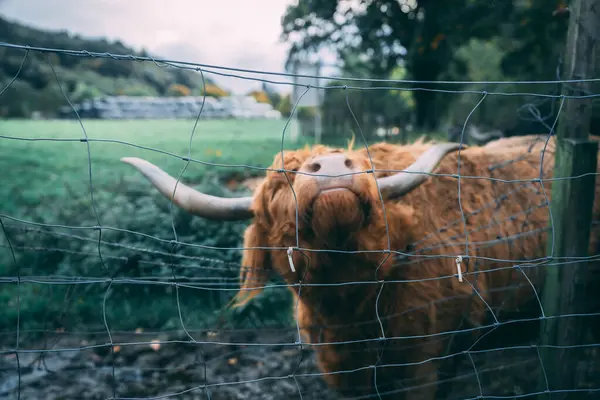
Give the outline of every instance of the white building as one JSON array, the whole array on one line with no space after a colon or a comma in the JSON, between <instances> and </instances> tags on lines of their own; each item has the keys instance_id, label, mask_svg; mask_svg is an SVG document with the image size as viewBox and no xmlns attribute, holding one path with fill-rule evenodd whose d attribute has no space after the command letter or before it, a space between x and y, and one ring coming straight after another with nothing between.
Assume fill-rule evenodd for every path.
<instances>
[{"instance_id":1,"label":"white building","mask_svg":"<svg viewBox=\"0 0 600 400\"><path fill-rule=\"evenodd\" d=\"M282 115L269 104L259 103L253 96L234 96L218 99L211 97L196 96L176 97L149 97L127 96L106 96L88 100L74 106L81 118L116 119L196 119L202 109L201 118L261 118L280 119ZM70 106L63 106L59 111L62 118L77 118Z\"/></svg>"}]
</instances>

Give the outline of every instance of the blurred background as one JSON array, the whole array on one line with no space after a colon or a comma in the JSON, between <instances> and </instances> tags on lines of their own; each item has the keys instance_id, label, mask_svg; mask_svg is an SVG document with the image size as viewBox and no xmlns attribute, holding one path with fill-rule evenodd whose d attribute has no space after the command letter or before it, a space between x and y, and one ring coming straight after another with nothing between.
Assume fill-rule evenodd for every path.
<instances>
[{"instance_id":1,"label":"blurred background","mask_svg":"<svg viewBox=\"0 0 600 400\"><path fill-rule=\"evenodd\" d=\"M0 209L4 231L0 242L0 399L16 399L19 385L22 399L105 398L112 396L137 398L183 392L179 398L206 398L205 383L247 382L210 388L213 399L297 397L301 386L303 399L329 397L318 377L270 382L249 382L262 377L315 372L308 350L294 345L296 329L291 319L292 305L286 287L274 285L249 306L234 311L226 307L237 289L244 222L209 222L173 208L134 171L119 161L122 156L142 156L177 177L187 165L180 157L193 158L180 179L206 192L223 196L248 195L282 148L291 149L315 142L343 146L355 136L357 145L384 140L406 144L420 136L458 141L467 117L464 141L470 143L502 136L548 133L557 116L560 99L539 96L560 94L564 49L569 13L566 2L554 0L367 0L266 0L244 1L173 0L0 0ZM17 361L13 349L78 349L73 351L23 353ZM455 396L478 396L476 381ZM519 392L519 383L496 383L498 389ZM245 346L249 343L277 343L281 346ZM205 343L211 341L241 344L217 346ZM108 346L117 342L139 345ZM190 337L203 345L189 345Z\"/></svg>"},{"instance_id":2,"label":"blurred background","mask_svg":"<svg viewBox=\"0 0 600 400\"><path fill-rule=\"evenodd\" d=\"M481 96L478 92L557 93L558 83L523 85L526 81L551 81L559 78L568 17L567 5L561 1L518 0L481 2L459 1L450 5L440 1L395 0L391 1L293 1L261 0L252 4L177 0L165 7L162 2L116 1L1 0L2 40L14 44L155 58L265 72L319 75L325 79L294 79L288 76L259 75L237 72L237 77L223 76L237 71L222 70L219 75L207 74L205 88L197 75L170 68L159 68L151 62L123 62L108 58L77 57L52 53L30 53L18 79L1 99L0 117L50 118L73 116L47 61L51 61L69 99L91 113L109 105L93 103L105 97L126 96L135 108L140 97L188 97L207 96L225 101L224 110L207 110L206 115L234 113L264 115L266 110L274 109L287 118L298 96L286 82L328 86L385 86L372 80L416 80L424 83L389 84L402 90L350 91L353 111L358 116L364 135L394 135L415 130L434 132L462 124ZM544 123L554 121L555 103L533 96L490 96L470 118L470 123L510 135L545 131ZM345 136L356 125L346 111L345 96L342 90L313 90L305 96L298 112L301 120L319 111L325 136ZM10 82L22 62L23 52L2 48L1 82ZM264 108L229 103L251 96ZM117 106L103 118L128 118ZM325 78L346 76L368 80L340 82ZM248 78L269 78L278 84L271 84ZM413 91L416 87L450 91ZM483 83L439 83L443 81L466 81ZM314 134L307 125L305 134ZM457 94L458 90L475 92ZM265 113L273 117L279 113Z\"/></svg>"}]
</instances>

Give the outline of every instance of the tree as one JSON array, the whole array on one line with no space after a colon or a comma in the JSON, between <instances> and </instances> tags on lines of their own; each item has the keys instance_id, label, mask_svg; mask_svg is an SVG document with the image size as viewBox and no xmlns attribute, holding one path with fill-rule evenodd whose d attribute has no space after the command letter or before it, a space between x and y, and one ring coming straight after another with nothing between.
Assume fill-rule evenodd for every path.
<instances>
[{"instance_id":1,"label":"tree","mask_svg":"<svg viewBox=\"0 0 600 400\"><path fill-rule=\"evenodd\" d=\"M349 2L344 0L298 0L296 5L289 6L282 21L283 32L282 37L292 43L288 58L288 62L301 53L314 52L326 47L335 49L343 63L347 63L349 54L360 57L371 76L386 77L399 65L404 65L408 72L408 79L425 81L414 86L425 89L414 91L416 122L420 128L432 129L448 107L448 102L436 102L437 93L429 89L461 89L457 84L443 85L429 82L444 79L451 69L456 80L466 75L466 67L455 55L456 50L473 38L486 39L501 36L506 37L507 49L506 69L518 62L523 55L518 52L526 52L541 38L544 43L538 46L545 49L551 47L554 51L547 51L535 62L542 64L555 59L565 29L553 14L560 2L547 0L521 0L489 1L457 0L451 2L428 0L390 0ZM528 63L523 63L522 73ZM535 51L536 56L540 56L540 51Z\"/></svg>"},{"instance_id":2,"label":"tree","mask_svg":"<svg viewBox=\"0 0 600 400\"><path fill-rule=\"evenodd\" d=\"M324 91L324 97L321 112L325 140L332 136L334 141L342 137L348 138L349 132L354 132L355 136L360 136L356 122L358 120L360 131L365 137L373 137L379 128L388 129L395 127L405 127L409 124L413 105L413 92L402 90L365 90L341 89L346 82L340 81L333 81L328 84L328 89ZM342 70L343 74L354 72L353 77L369 78L368 63L361 61L358 57L347 54L346 62ZM397 66L390 74L391 79L403 79L406 75L406 69ZM365 82L362 86L375 86Z\"/></svg>"},{"instance_id":3,"label":"tree","mask_svg":"<svg viewBox=\"0 0 600 400\"><path fill-rule=\"evenodd\" d=\"M523 76L539 80L558 79L557 68L564 50L568 25L568 9L562 0L529 0L524 7L517 7L509 19L505 32L506 38L505 47L509 49L501 64L506 74Z\"/></svg>"}]
</instances>

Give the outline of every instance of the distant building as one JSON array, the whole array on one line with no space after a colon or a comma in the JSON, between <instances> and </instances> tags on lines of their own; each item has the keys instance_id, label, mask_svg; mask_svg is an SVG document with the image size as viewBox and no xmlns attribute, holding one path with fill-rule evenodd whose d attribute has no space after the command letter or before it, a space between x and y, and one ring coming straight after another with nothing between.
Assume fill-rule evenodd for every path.
<instances>
[{"instance_id":1,"label":"distant building","mask_svg":"<svg viewBox=\"0 0 600 400\"><path fill-rule=\"evenodd\" d=\"M218 99L211 97L196 96L176 97L150 97L128 96L106 96L97 98L89 99L73 106L81 118L110 119L196 119L202 108L201 118L211 118L256 119L260 118L277 119L281 118L281 113L273 108L270 104L260 103L252 96L234 96ZM69 119L77 117L70 106L62 106L59 111L59 117Z\"/></svg>"}]
</instances>

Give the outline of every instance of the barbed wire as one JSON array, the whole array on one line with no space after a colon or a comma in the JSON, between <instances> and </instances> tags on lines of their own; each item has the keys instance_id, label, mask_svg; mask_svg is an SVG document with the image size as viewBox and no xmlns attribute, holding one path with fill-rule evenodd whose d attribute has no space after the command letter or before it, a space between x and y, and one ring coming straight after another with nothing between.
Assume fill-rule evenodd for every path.
<instances>
[{"instance_id":1,"label":"barbed wire","mask_svg":"<svg viewBox=\"0 0 600 400\"><path fill-rule=\"evenodd\" d=\"M150 62L160 67L197 71L202 81L203 100L190 134L186 156L122 140L90 137L50 58L46 59L59 89L74 113L83 135L78 138L31 137L0 133L0 140L51 143L80 142L86 144L88 189L94 224L48 223L0 212L0 223L12 265L0 279L1 285L16 285L16 329L0 329L0 337L15 337L14 346L0 341L0 396L35 394L34 383L46 377L47 393L57 389L53 380L61 381L60 391L70 391L67 371L95 371L96 377L85 375L90 385L98 389L89 398L131 399L188 398L283 397L334 399L338 394L327 390L326 381L353 385L351 399L381 398L450 384L460 398L524 398L553 393L599 393L600 387L586 381L583 388L551 389L546 377L546 389L533 388L533 370L546 374L539 349L586 349L591 377L600 370L592 361L600 343L568 345L541 345L535 343L479 348L480 343L500 329L547 320L600 317L600 308L558 315L547 315L534 282L542 269L600 262L600 255L554 257L554 227L547 183L599 175L595 172L567 177L549 177L548 158L544 158L566 100L596 98L600 93L579 95L461 90L436 89L407 86L415 84L562 84L599 82L600 78L564 80L548 81L494 82L428 81L329 77L259 71L138 56L26 46L0 42L1 47L26 53L15 76L1 92L3 96L19 76L30 52L78 57L107 58L124 62ZM124 146L184 160L172 194L173 198L190 164L224 168L239 168L283 175L294 202L293 246L220 246L186 242L176 228L177 209L168 201L171 237L102 224L92 166L92 142ZM311 247L300 226L304 221L293 176L356 177L367 174L384 176L401 172L457 180L458 217L440 215L432 230L397 250L398 224L389 224L391 205L384 198L376 178L377 203L383 213L384 248L340 249ZM429 91L441 93L481 95L464 122L456 155L456 173L422 172L378 168L381 161L370 146L350 102L349 90L388 91ZM205 162L192 156L193 141L206 101L206 73L273 84L305 87L281 133L280 167ZM295 153L284 148L286 130L304 95L313 90L343 90L347 107L363 145L369 170L333 175L286 168L285 155ZM464 146L465 128L481 104L490 96L534 96L542 101L561 100L552 125L537 107L544 103L534 101L520 108L549 131L536 139L542 143L537 177L510 179L501 170L530 162L535 140L518 152L490 156L489 176L460 173L474 162ZM294 290L294 326L271 328L259 317L263 310L249 303L240 313L252 313L262 323L261 330L238 327L194 328L184 319L182 292L238 293L266 290ZM50 289L66 287L65 303L78 287L102 288L101 324L90 330L23 329L22 302L24 285L40 285ZM107 302L120 287L170 288L173 292L178 328L134 332L110 327ZM314 282L306 276L319 266L311 265L318 257L368 257L382 255L371 269L372 281L350 264L339 282ZM289 252L290 262L302 271L292 284L280 270L216 258L214 251ZM82 264L92 259L101 268L93 277L62 267L61 273L33 274L34 268L24 265L20 257L49 253L78 258ZM523 289L529 290L539 310L516 318L500 315L506 301ZM403 306L391 296L393 284L431 284L436 293L416 293L424 298ZM333 85L329 86L305 85L238 74L315 78L372 84L368 86ZM553 241L549 257L544 250L526 250L517 240L543 234ZM492 274L504 271L516 272L503 287L479 287ZM506 369L525 372L521 392L510 389ZM424 369L418 377L402 372L403 383L389 382L389 371L400 368ZM460 256L460 272L450 273L440 266L434 273L430 263L451 263ZM445 317L435 312L457 313L453 330L435 327ZM484 255L486 249L505 245L507 259ZM362 320L327 317L333 310L364 316ZM368 299L358 298L350 289L373 286ZM473 201L470 185L494 192ZM400 280L380 275L390 270L405 271ZM44 335L23 348L22 335ZM315 289L331 296L319 300L336 304L316 304ZM451 347L460 334L468 338L462 349ZM503 205L510 201L522 208L509 215ZM548 209L550 224L544 224L535 213ZM246 277L241 288L238 273L266 275ZM134 263L137 276L127 276L127 267ZM407 329L393 329L398 320L406 321ZM123 242L102 237L111 234L122 235ZM146 245L131 245L130 238L148 241ZM454 310L452 301L460 301L466 309ZM40 366L37 378L30 373L37 362ZM521 230L515 233L508 224L521 224ZM457 279L470 290L455 289ZM495 268L480 269L482 263L492 263ZM368 304L374 305L373 311L360 310ZM286 382L281 388L274 388L273 382ZM600 226L600 220L593 220L592 230ZM500 356L521 351L527 355ZM470 385L472 391L455 388ZM600 218L597 205L593 218ZM94 336L107 336L104 342ZM493 387L499 394L487 393ZM518 204L525 197L529 204ZM199 255L211 251L211 256Z\"/></svg>"}]
</instances>

